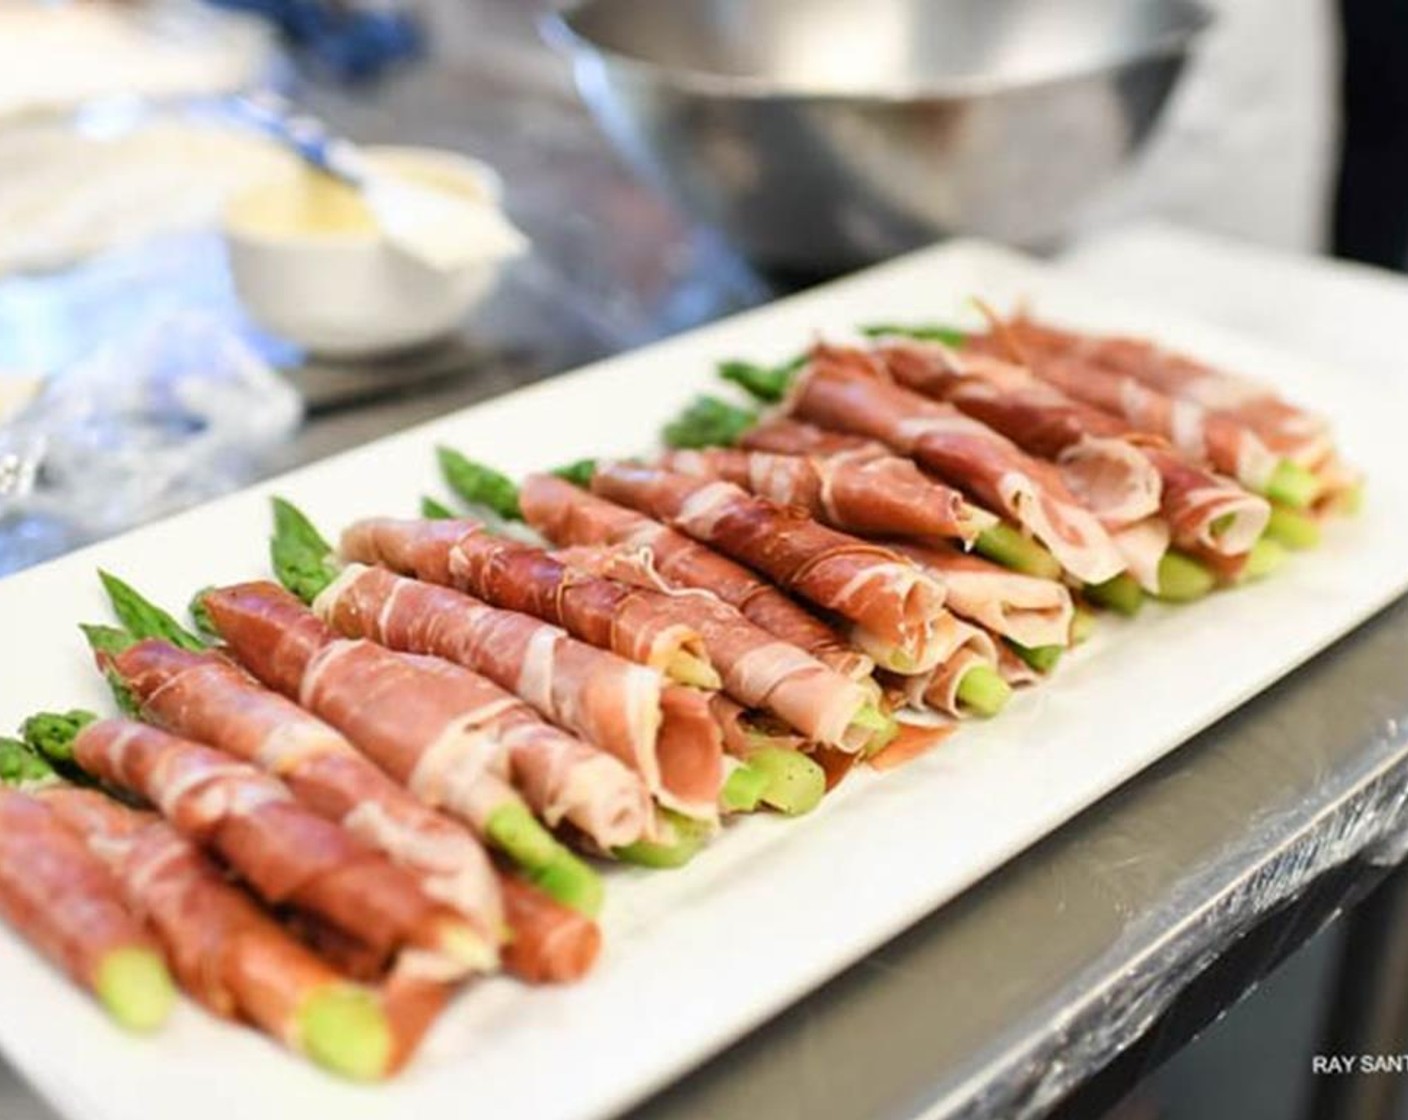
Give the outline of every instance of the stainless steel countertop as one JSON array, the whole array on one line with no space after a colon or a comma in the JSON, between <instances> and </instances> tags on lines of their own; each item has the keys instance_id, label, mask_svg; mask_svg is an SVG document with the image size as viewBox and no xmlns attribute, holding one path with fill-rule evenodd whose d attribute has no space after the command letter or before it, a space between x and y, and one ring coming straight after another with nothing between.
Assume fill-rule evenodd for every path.
<instances>
[{"instance_id":1,"label":"stainless steel countertop","mask_svg":"<svg viewBox=\"0 0 1408 1120\"><path fill-rule=\"evenodd\" d=\"M1408 679L1408 605L1399 604L916 927L640 1109L639 1116L834 1118L1038 1114L1134 1040L1180 990L1248 928L1328 867L1351 859L1396 860L1408 829ZM466 347L421 359L388 398L360 407L336 404L390 383L345 371L303 371L297 375L320 405L307 426L268 469L282 469L760 299L771 291L719 246L693 234L627 178L567 93L561 71L526 39L522 20L502 0L478 0L495 35L449 45L454 58L408 76L368 101L323 95L319 107L362 137L440 142L485 156L506 172L512 209L539 241L540 258L505 291ZM1237 289L1237 270L1216 270L1189 300L1203 299L1228 323L1301 345L1307 325L1259 317L1254 291ZM1202 258L1174 238L1125 248L1125 257L1205 265L1220 249L1192 245ZM0 1115L9 1120L46 1120L51 1114L0 1071ZM1306 276L1299 292L1336 292L1371 307L1341 276ZM1174 291L1152 270L1141 279L1148 292ZM1120 276L1116 253L1090 267ZM1342 339L1332 333L1318 341L1334 355Z\"/></svg>"}]
</instances>

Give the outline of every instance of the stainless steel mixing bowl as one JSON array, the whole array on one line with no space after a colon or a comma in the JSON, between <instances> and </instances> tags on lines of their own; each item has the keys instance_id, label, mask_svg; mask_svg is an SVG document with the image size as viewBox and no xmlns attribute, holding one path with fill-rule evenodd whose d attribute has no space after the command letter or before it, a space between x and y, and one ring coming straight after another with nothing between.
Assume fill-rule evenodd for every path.
<instances>
[{"instance_id":1,"label":"stainless steel mixing bowl","mask_svg":"<svg viewBox=\"0 0 1408 1120\"><path fill-rule=\"evenodd\" d=\"M1195 0L583 0L548 18L549 35L570 51L580 91L610 136L635 165L658 181L694 215L720 228L753 258L771 265L828 273L872 261L950 234L977 234L1024 246L1051 244L1069 229L1080 207L1116 176L1147 137L1182 69L1191 45L1211 17Z\"/></svg>"}]
</instances>

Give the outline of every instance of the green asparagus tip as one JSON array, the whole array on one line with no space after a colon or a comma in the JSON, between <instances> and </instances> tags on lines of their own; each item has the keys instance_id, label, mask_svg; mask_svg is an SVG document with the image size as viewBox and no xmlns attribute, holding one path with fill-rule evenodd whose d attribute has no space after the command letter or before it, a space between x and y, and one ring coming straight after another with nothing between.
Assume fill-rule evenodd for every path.
<instances>
[{"instance_id":1,"label":"green asparagus tip","mask_svg":"<svg viewBox=\"0 0 1408 1120\"><path fill-rule=\"evenodd\" d=\"M665 426L661 435L666 445L674 448L691 449L733 445L759 421L759 410L741 407L712 396L698 396L679 416Z\"/></svg>"},{"instance_id":2,"label":"green asparagus tip","mask_svg":"<svg viewBox=\"0 0 1408 1120\"><path fill-rule=\"evenodd\" d=\"M622 861L654 869L673 869L685 865L702 850L713 831L707 824L668 810L660 810L660 817L669 826L670 838L656 841L642 840L615 850L614 854Z\"/></svg>"},{"instance_id":3,"label":"green asparagus tip","mask_svg":"<svg viewBox=\"0 0 1408 1120\"><path fill-rule=\"evenodd\" d=\"M532 815L523 803L508 803L490 813L486 829L487 837L521 867L529 879L559 902L592 916L599 911L604 889L595 872L558 842Z\"/></svg>"},{"instance_id":4,"label":"green asparagus tip","mask_svg":"<svg viewBox=\"0 0 1408 1120\"><path fill-rule=\"evenodd\" d=\"M1264 536L1251 548L1246 562L1239 576L1239 582L1248 582L1267 577L1282 566L1287 556L1285 549L1276 541Z\"/></svg>"},{"instance_id":5,"label":"green asparagus tip","mask_svg":"<svg viewBox=\"0 0 1408 1120\"><path fill-rule=\"evenodd\" d=\"M22 735L25 744L48 761L69 764L73 764L73 746L78 734L83 728L97 719L96 715L89 711L75 709L64 713L44 712L35 714L24 721Z\"/></svg>"},{"instance_id":6,"label":"green asparagus tip","mask_svg":"<svg viewBox=\"0 0 1408 1120\"><path fill-rule=\"evenodd\" d=\"M380 1079L388 1073L394 1050L393 1034L382 1006L371 992L350 985L336 984L321 988L308 998L298 1013L296 1045L316 1063L335 1073L353 1080L368 1081Z\"/></svg>"},{"instance_id":7,"label":"green asparagus tip","mask_svg":"<svg viewBox=\"0 0 1408 1120\"><path fill-rule=\"evenodd\" d=\"M749 755L748 764L764 776L766 784L761 800L768 806L790 816L805 814L815 808L825 793L826 781L825 772L818 763L797 751L779 748L763 748Z\"/></svg>"},{"instance_id":8,"label":"green asparagus tip","mask_svg":"<svg viewBox=\"0 0 1408 1120\"><path fill-rule=\"evenodd\" d=\"M596 459L580 459L568 465L554 469L552 473L556 476L577 486L584 489L589 487L596 470Z\"/></svg>"},{"instance_id":9,"label":"green asparagus tip","mask_svg":"<svg viewBox=\"0 0 1408 1120\"><path fill-rule=\"evenodd\" d=\"M207 648L206 643L183 627L174 617L143 597L130 585L108 572L99 570L99 576L116 615L124 628L137 639L159 638L186 650L201 651Z\"/></svg>"},{"instance_id":10,"label":"green asparagus tip","mask_svg":"<svg viewBox=\"0 0 1408 1120\"><path fill-rule=\"evenodd\" d=\"M205 602L206 596L215 589L212 585L207 585L194 593L188 604L188 614L198 634L207 641L213 644L220 640L219 632L215 626Z\"/></svg>"},{"instance_id":11,"label":"green asparagus tip","mask_svg":"<svg viewBox=\"0 0 1408 1120\"><path fill-rule=\"evenodd\" d=\"M954 348L960 348L967 344L968 334L960 329L940 324L873 324L860 327L861 332L869 338L898 337L909 338L919 341L939 342Z\"/></svg>"},{"instance_id":12,"label":"green asparagus tip","mask_svg":"<svg viewBox=\"0 0 1408 1120\"><path fill-rule=\"evenodd\" d=\"M738 385L757 400L767 403L780 402L786 394L796 373L806 363L807 355L802 354L781 365L768 367L740 360L722 361L717 368L720 378Z\"/></svg>"},{"instance_id":13,"label":"green asparagus tip","mask_svg":"<svg viewBox=\"0 0 1408 1120\"><path fill-rule=\"evenodd\" d=\"M1169 549L1160 560L1158 568L1159 599L1164 602L1183 603L1194 601L1207 595L1215 586L1216 576L1209 568L1192 557Z\"/></svg>"},{"instance_id":14,"label":"green asparagus tip","mask_svg":"<svg viewBox=\"0 0 1408 1120\"><path fill-rule=\"evenodd\" d=\"M509 477L483 464L475 462L456 450L443 446L436 449L437 459L444 479L457 496L470 505L486 507L505 520L523 521L518 496L518 488Z\"/></svg>"},{"instance_id":15,"label":"green asparagus tip","mask_svg":"<svg viewBox=\"0 0 1408 1120\"><path fill-rule=\"evenodd\" d=\"M957 693L959 705L965 713L984 718L995 716L1005 707L1012 695L1012 688L992 666L980 664L972 667L963 674L959 682Z\"/></svg>"},{"instance_id":16,"label":"green asparagus tip","mask_svg":"<svg viewBox=\"0 0 1408 1120\"><path fill-rule=\"evenodd\" d=\"M433 520L449 520L455 518L455 513L445 504L430 496L423 496L420 505L420 513L423 518Z\"/></svg>"},{"instance_id":17,"label":"green asparagus tip","mask_svg":"<svg viewBox=\"0 0 1408 1120\"><path fill-rule=\"evenodd\" d=\"M80 624L80 629L84 634L89 646L95 653L114 655L136 644L139 639L130 632L122 628L95 624Z\"/></svg>"},{"instance_id":18,"label":"green asparagus tip","mask_svg":"<svg viewBox=\"0 0 1408 1120\"><path fill-rule=\"evenodd\" d=\"M1278 504L1273 504L1265 532L1266 537L1287 548L1298 551L1316 548L1321 542L1321 529L1319 523L1311 516Z\"/></svg>"},{"instance_id":19,"label":"green asparagus tip","mask_svg":"<svg viewBox=\"0 0 1408 1120\"><path fill-rule=\"evenodd\" d=\"M1315 500L1321 488L1321 482L1312 471L1288 459L1283 459L1277 465L1264 491L1265 495L1273 501L1293 509L1305 509Z\"/></svg>"},{"instance_id":20,"label":"green asparagus tip","mask_svg":"<svg viewBox=\"0 0 1408 1120\"><path fill-rule=\"evenodd\" d=\"M1026 647L1008 639L1007 644L1019 658L1035 671L1044 675L1053 671L1064 653L1064 647L1057 645L1051 645L1035 647Z\"/></svg>"},{"instance_id":21,"label":"green asparagus tip","mask_svg":"<svg viewBox=\"0 0 1408 1120\"><path fill-rule=\"evenodd\" d=\"M99 967L94 984L96 994L113 1019L128 1030L145 1033L154 1031L165 1022L175 1002L176 992L165 964L159 954L146 948L124 947L108 953Z\"/></svg>"},{"instance_id":22,"label":"green asparagus tip","mask_svg":"<svg viewBox=\"0 0 1408 1120\"><path fill-rule=\"evenodd\" d=\"M726 813L746 813L756 811L768 782L767 775L747 764L740 764L733 769L720 792L720 807Z\"/></svg>"},{"instance_id":23,"label":"green asparagus tip","mask_svg":"<svg viewBox=\"0 0 1408 1120\"><path fill-rule=\"evenodd\" d=\"M335 580L340 570L333 547L322 537L308 517L288 501L276 496L272 501L274 516L274 533L270 541L270 560L279 581L305 603L312 603L323 590Z\"/></svg>"},{"instance_id":24,"label":"green asparagus tip","mask_svg":"<svg viewBox=\"0 0 1408 1120\"><path fill-rule=\"evenodd\" d=\"M1062 571L1059 561L1040 543L1026 536L1017 528L1005 523L1000 523L983 530L977 537L974 547L979 554L996 563L1022 574L1047 579L1058 579Z\"/></svg>"},{"instance_id":25,"label":"green asparagus tip","mask_svg":"<svg viewBox=\"0 0 1408 1120\"><path fill-rule=\"evenodd\" d=\"M1076 607L1073 613L1070 634L1071 646L1083 644L1092 637L1097 627L1097 617L1095 613L1083 607Z\"/></svg>"},{"instance_id":26,"label":"green asparagus tip","mask_svg":"<svg viewBox=\"0 0 1408 1120\"><path fill-rule=\"evenodd\" d=\"M1139 583L1127 572L1123 572L1111 579L1098 584L1087 584L1084 589L1087 600L1097 605L1128 617L1134 616L1142 606L1144 595Z\"/></svg>"},{"instance_id":27,"label":"green asparagus tip","mask_svg":"<svg viewBox=\"0 0 1408 1120\"><path fill-rule=\"evenodd\" d=\"M36 789L59 782L60 778L46 760L17 738L0 737L0 784L21 790Z\"/></svg>"}]
</instances>

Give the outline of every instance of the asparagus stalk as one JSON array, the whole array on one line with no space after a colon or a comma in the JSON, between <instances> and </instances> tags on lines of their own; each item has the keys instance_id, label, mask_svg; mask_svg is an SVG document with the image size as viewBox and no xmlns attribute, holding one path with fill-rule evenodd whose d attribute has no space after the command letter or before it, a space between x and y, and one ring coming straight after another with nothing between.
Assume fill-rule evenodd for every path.
<instances>
[{"instance_id":1,"label":"asparagus stalk","mask_svg":"<svg viewBox=\"0 0 1408 1120\"><path fill-rule=\"evenodd\" d=\"M1012 688L992 666L976 664L961 675L956 695L962 710L969 714L984 718L995 716L1006 706L1012 695Z\"/></svg>"},{"instance_id":2,"label":"asparagus stalk","mask_svg":"<svg viewBox=\"0 0 1408 1120\"><path fill-rule=\"evenodd\" d=\"M485 506L505 520L522 521L523 517L519 504L517 487L507 476L484 465L471 460L458 451L444 446L437 448L437 460L446 482L457 495L470 504Z\"/></svg>"},{"instance_id":3,"label":"asparagus stalk","mask_svg":"<svg viewBox=\"0 0 1408 1120\"><path fill-rule=\"evenodd\" d=\"M677 417L665 426L661 435L667 446L682 449L695 449L735 445L743 435L757 424L760 416L759 411L738 406L709 395L700 395Z\"/></svg>"},{"instance_id":4,"label":"asparagus stalk","mask_svg":"<svg viewBox=\"0 0 1408 1120\"><path fill-rule=\"evenodd\" d=\"M1211 591L1216 582L1215 574L1195 558L1170 549L1161 559L1158 568L1159 589L1156 597L1165 602L1178 603L1190 602L1203 597Z\"/></svg>"},{"instance_id":5,"label":"asparagus stalk","mask_svg":"<svg viewBox=\"0 0 1408 1120\"><path fill-rule=\"evenodd\" d=\"M455 513L446 505L434 498L424 495L421 500L420 511L423 518L431 520L446 520L455 518Z\"/></svg>"},{"instance_id":6,"label":"asparagus stalk","mask_svg":"<svg viewBox=\"0 0 1408 1120\"><path fill-rule=\"evenodd\" d=\"M870 757L889 745L899 733L900 725L894 714L885 710L877 703L873 702L863 705L850 724L870 733L865 742L863 752L866 757Z\"/></svg>"},{"instance_id":7,"label":"asparagus stalk","mask_svg":"<svg viewBox=\"0 0 1408 1120\"><path fill-rule=\"evenodd\" d=\"M731 360L720 363L717 368L719 376L724 380L737 384L755 399L767 403L780 402L786 394L796 373L807 362L805 354L772 368L741 360Z\"/></svg>"},{"instance_id":8,"label":"asparagus stalk","mask_svg":"<svg viewBox=\"0 0 1408 1120\"><path fill-rule=\"evenodd\" d=\"M974 544L974 551L992 561L1013 571L1040 578L1058 579L1062 572L1061 564L1045 547L1013 526L1000 522L980 532Z\"/></svg>"},{"instance_id":9,"label":"asparagus stalk","mask_svg":"<svg viewBox=\"0 0 1408 1120\"><path fill-rule=\"evenodd\" d=\"M1026 647L1006 638L1007 645L1031 668L1037 672L1046 675L1053 671L1065 651L1065 647L1054 645L1035 647Z\"/></svg>"},{"instance_id":10,"label":"asparagus stalk","mask_svg":"<svg viewBox=\"0 0 1408 1120\"><path fill-rule=\"evenodd\" d=\"M825 773L816 762L795 750L772 747L764 747L754 751L748 757L748 766L764 776L766 783L761 798L763 803L789 816L805 814L815 808L825 792Z\"/></svg>"},{"instance_id":11,"label":"asparagus stalk","mask_svg":"<svg viewBox=\"0 0 1408 1120\"><path fill-rule=\"evenodd\" d=\"M588 488L596 468L596 459L582 459L553 470L553 474L581 488Z\"/></svg>"},{"instance_id":12,"label":"asparagus stalk","mask_svg":"<svg viewBox=\"0 0 1408 1120\"><path fill-rule=\"evenodd\" d=\"M711 830L708 824L662 808L659 812L660 819L670 834L669 838L655 841L641 840L625 847L616 849L613 854L623 861L655 869L673 869L688 863L704 847L711 835Z\"/></svg>"},{"instance_id":13,"label":"asparagus stalk","mask_svg":"<svg viewBox=\"0 0 1408 1120\"><path fill-rule=\"evenodd\" d=\"M1263 492L1265 496L1274 502L1292 509L1301 510L1310 506L1320 492L1321 483L1312 471L1288 459L1283 459L1277 465Z\"/></svg>"},{"instance_id":14,"label":"asparagus stalk","mask_svg":"<svg viewBox=\"0 0 1408 1120\"><path fill-rule=\"evenodd\" d=\"M320 534L305 515L286 500L276 497L272 501L276 531L270 541L270 559L279 581L305 603L311 603L339 574L340 566L334 549Z\"/></svg>"},{"instance_id":15,"label":"asparagus stalk","mask_svg":"<svg viewBox=\"0 0 1408 1120\"><path fill-rule=\"evenodd\" d=\"M93 627L84 629L94 631L89 644L96 638L113 653L125 646L111 644L121 640L119 635L125 633L129 639L160 638L180 648L195 652L205 651L210 648L210 643L183 627L174 617L145 598L127 583L111 573L100 570L99 576L114 612L122 624L123 631Z\"/></svg>"},{"instance_id":16,"label":"asparagus stalk","mask_svg":"<svg viewBox=\"0 0 1408 1120\"><path fill-rule=\"evenodd\" d=\"M1143 603L1144 593L1138 582L1126 571L1102 583L1085 585L1084 592L1087 599L1096 605L1104 607L1131 618L1137 613Z\"/></svg>"},{"instance_id":17,"label":"asparagus stalk","mask_svg":"<svg viewBox=\"0 0 1408 1120\"><path fill-rule=\"evenodd\" d=\"M98 965L91 981L93 992L110 1016L120 1025L135 1032L149 1033L163 1025L175 1003L175 988L162 956L149 948L127 944L111 950ZM64 783L62 778L46 760L16 738L0 737L0 783L23 792L38 792Z\"/></svg>"},{"instance_id":18,"label":"asparagus stalk","mask_svg":"<svg viewBox=\"0 0 1408 1120\"><path fill-rule=\"evenodd\" d=\"M746 763L739 763L730 773L720 793L719 801L723 811L731 814L753 812L758 808L768 781L767 776L761 771Z\"/></svg>"},{"instance_id":19,"label":"asparagus stalk","mask_svg":"<svg viewBox=\"0 0 1408 1120\"><path fill-rule=\"evenodd\" d=\"M297 1015L294 1046L317 1063L336 1073L355 1081L375 1081L387 1076L395 1046L392 1028L381 1003L371 991L348 984L319 987L303 1004Z\"/></svg>"},{"instance_id":20,"label":"asparagus stalk","mask_svg":"<svg viewBox=\"0 0 1408 1120\"><path fill-rule=\"evenodd\" d=\"M1290 550L1305 550L1317 547L1321 539L1320 524L1311 516L1281 504L1273 503L1264 536Z\"/></svg>"},{"instance_id":21,"label":"asparagus stalk","mask_svg":"<svg viewBox=\"0 0 1408 1120\"><path fill-rule=\"evenodd\" d=\"M1286 552L1278 542L1264 536L1252 546L1248 559L1238 578L1238 582L1248 582L1265 577L1279 568L1286 560Z\"/></svg>"},{"instance_id":22,"label":"asparagus stalk","mask_svg":"<svg viewBox=\"0 0 1408 1120\"><path fill-rule=\"evenodd\" d=\"M1092 636L1097 624L1096 615L1091 611L1083 607L1077 606L1073 615L1070 636L1070 646L1076 646L1082 644Z\"/></svg>"},{"instance_id":23,"label":"asparagus stalk","mask_svg":"<svg viewBox=\"0 0 1408 1120\"><path fill-rule=\"evenodd\" d=\"M903 325L893 324L874 324L862 326L860 331L869 338L886 337L900 337L913 339L917 341L938 342L954 348L960 348L967 344L969 335L964 331L947 325L932 323Z\"/></svg>"}]
</instances>

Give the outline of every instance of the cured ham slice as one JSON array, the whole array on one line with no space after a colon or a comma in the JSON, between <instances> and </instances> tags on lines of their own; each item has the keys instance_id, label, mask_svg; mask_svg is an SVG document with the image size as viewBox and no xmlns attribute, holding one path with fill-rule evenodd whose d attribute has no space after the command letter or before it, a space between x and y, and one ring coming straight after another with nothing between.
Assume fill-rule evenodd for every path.
<instances>
[{"instance_id":1,"label":"cured ham slice","mask_svg":"<svg viewBox=\"0 0 1408 1120\"><path fill-rule=\"evenodd\" d=\"M1009 440L950 405L935 401L888 381L874 360L865 352L818 346L808 367L798 376L784 409L801 419L826 427L877 440L969 493L985 506L1012 519L1045 545L1071 574L1088 583L1101 583L1124 571L1125 563L1099 520L1072 495L1054 466L1026 455Z\"/></svg>"},{"instance_id":2,"label":"cured ham slice","mask_svg":"<svg viewBox=\"0 0 1408 1120\"><path fill-rule=\"evenodd\" d=\"M402 521L378 519L354 524L342 535L341 552L348 561L381 565L428 582L452 586L504 610L519 612L559 626L577 639L643 665L663 669L682 653L707 666L703 643L676 603L666 597L614 582L576 576L541 550L490 535L476 521ZM707 701L692 690L671 685L661 692L661 721L652 754L639 755L635 762L648 789L666 806L706 821L716 819L718 794L724 780L722 744L718 730L706 720Z\"/></svg>"},{"instance_id":3,"label":"cured ham slice","mask_svg":"<svg viewBox=\"0 0 1408 1120\"><path fill-rule=\"evenodd\" d=\"M139 918L126 906L121 885L105 866L47 804L26 793L0 787L0 917L79 986L96 994L118 1020L135 1029L154 1029L165 1017L169 999L149 1009L126 1008L122 992L113 989L121 983L120 971L136 962L150 985L158 991L171 991L163 970L161 951Z\"/></svg>"},{"instance_id":4,"label":"cured ham slice","mask_svg":"<svg viewBox=\"0 0 1408 1120\"><path fill-rule=\"evenodd\" d=\"M497 808L518 802L506 780L518 788L533 811L551 826L567 820L606 850L631 843L642 837L651 818L648 794L638 778L615 759L541 720L527 705L479 675L444 660L394 652L368 641L342 639L282 587L264 581L206 592L203 602L216 629L252 674L336 727L365 754L430 806L446 808L482 832Z\"/></svg>"},{"instance_id":5,"label":"cured ham slice","mask_svg":"<svg viewBox=\"0 0 1408 1120\"><path fill-rule=\"evenodd\" d=\"M911 460L865 450L841 451L825 456L791 456L729 448L670 452L659 461L668 470L694 477L725 480L780 505L802 508L827 526L864 536L893 536L956 539L970 543L997 519L969 505L960 492L924 475Z\"/></svg>"},{"instance_id":6,"label":"cured ham slice","mask_svg":"<svg viewBox=\"0 0 1408 1120\"><path fill-rule=\"evenodd\" d=\"M874 662L846 642L835 630L771 584L734 561L643 514L600 498L553 475L534 475L525 480L518 498L527 523L555 544L565 547L609 545L630 551L647 550L655 572L672 589L694 588L712 592L761 628L807 652L844 675L856 679L869 676Z\"/></svg>"},{"instance_id":7,"label":"cured ham slice","mask_svg":"<svg viewBox=\"0 0 1408 1120\"><path fill-rule=\"evenodd\" d=\"M602 939L599 927L590 918L556 902L542 892L512 876L504 876L503 889L509 922L514 935L505 952L505 963L517 976L534 983L567 983L580 979L590 970L599 954Z\"/></svg>"},{"instance_id":8,"label":"cured ham slice","mask_svg":"<svg viewBox=\"0 0 1408 1120\"><path fill-rule=\"evenodd\" d=\"M765 574L782 588L851 622L851 639L883 666L900 672L922 672L941 662L960 644L952 618L944 608L944 586L890 550L823 526L805 514L751 495L731 483L694 478L650 466L617 463L598 466L591 488L602 497L639 510Z\"/></svg>"},{"instance_id":9,"label":"cured ham slice","mask_svg":"<svg viewBox=\"0 0 1408 1120\"><path fill-rule=\"evenodd\" d=\"M925 396L947 402L1001 434L1028 453L1056 463L1068 488L1112 530L1142 521L1158 511L1162 484L1156 467L1127 439L1128 427L1096 409L1070 399L1021 368L984 355L961 356L940 343L886 342L875 349L884 369L896 382Z\"/></svg>"},{"instance_id":10,"label":"cured ham slice","mask_svg":"<svg viewBox=\"0 0 1408 1120\"><path fill-rule=\"evenodd\" d=\"M1130 567L1147 589L1158 590L1157 565L1169 541L1207 561L1225 576L1239 570L1270 517L1269 504L1231 480L1216 475L1181 455L1156 436L1138 433L1128 421L1079 402L1026 370L984 354L958 354L938 344L892 343L879 349L887 369L897 380L927 395L942 396L1010 437L1033 453L1058 461L1083 447L1118 448L1154 480L1148 487L1166 529L1102 513ZM1102 489L1115 490L1110 481L1124 476L1117 456L1079 458L1073 464L1089 483L1072 485L1097 512L1112 508L1091 498Z\"/></svg>"},{"instance_id":11,"label":"cured ham slice","mask_svg":"<svg viewBox=\"0 0 1408 1120\"><path fill-rule=\"evenodd\" d=\"M893 546L922 566L941 574L949 590L949 606L954 613L1025 647L1067 646L1075 608L1069 590L1057 581L1015 573L985 559L942 544L926 546L895 542Z\"/></svg>"},{"instance_id":12,"label":"cured ham slice","mask_svg":"<svg viewBox=\"0 0 1408 1120\"><path fill-rule=\"evenodd\" d=\"M832 670L800 648L780 640L747 620L741 613L708 592L688 591L673 593L703 638L711 659L723 675L723 690L741 705L772 712L812 741L851 750L861 749L872 730L856 723L857 716L871 703L871 694L864 686ZM570 566L603 578L623 579L650 586L656 578L648 566L608 548L581 546L556 554Z\"/></svg>"},{"instance_id":13,"label":"cured ham slice","mask_svg":"<svg viewBox=\"0 0 1408 1120\"><path fill-rule=\"evenodd\" d=\"M990 634L978 627L960 623L964 643L945 662L925 673L907 676L889 675L886 682L911 707L920 711L931 711L956 717L963 713L959 697L959 687L965 674L974 667L982 665L996 668L998 663L998 649Z\"/></svg>"},{"instance_id":14,"label":"cured ham slice","mask_svg":"<svg viewBox=\"0 0 1408 1120\"><path fill-rule=\"evenodd\" d=\"M223 753L128 719L110 719L93 722L80 730L73 743L73 758L84 770L113 785L133 791L158 807L166 819L184 836L219 853L268 903L287 904L316 914L387 957L404 946L438 979L451 979L495 960L476 931L454 912L428 897L406 871L335 825L300 805L280 781Z\"/></svg>"},{"instance_id":15,"label":"cured ham slice","mask_svg":"<svg viewBox=\"0 0 1408 1120\"><path fill-rule=\"evenodd\" d=\"M482 847L464 828L428 808L360 753L338 732L279 693L265 689L220 653L184 650L159 639L147 639L118 652L99 654L99 667L116 676L139 705L143 717L177 735L218 749L281 778L300 802L415 873L427 894L476 921L483 936L495 941L504 917L495 873Z\"/></svg>"},{"instance_id":16,"label":"cured ham slice","mask_svg":"<svg viewBox=\"0 0 1408 1120\"><path fill-rule=\"evenodd\" d=\"M393 1042L374 1010L374 995L351 985L273 921L188 839L155 814L132 809L94 791L56 785L37 795L102 860L122 884L130 907L147 918L166 950L179 984L188 994L215 1015L249 1022L290 1047L350 1076L377 1076L390 1067ZM345 1014L354 1004L372 1005L360 1017L372 1034L353 1066L335 1047L325 1047L316 1022L320 1015Z\"/></svg>"}]
</instances>

